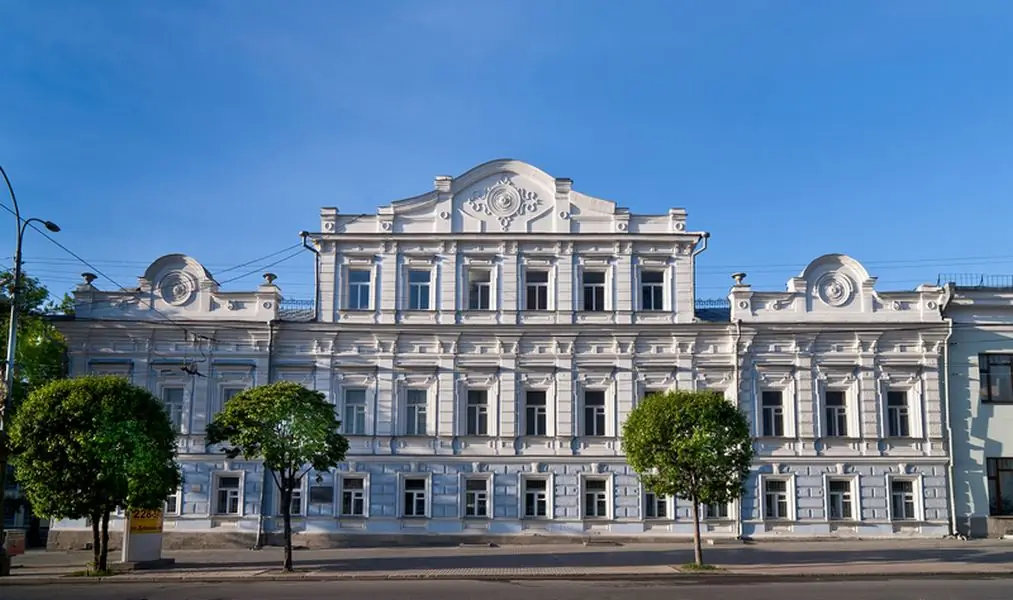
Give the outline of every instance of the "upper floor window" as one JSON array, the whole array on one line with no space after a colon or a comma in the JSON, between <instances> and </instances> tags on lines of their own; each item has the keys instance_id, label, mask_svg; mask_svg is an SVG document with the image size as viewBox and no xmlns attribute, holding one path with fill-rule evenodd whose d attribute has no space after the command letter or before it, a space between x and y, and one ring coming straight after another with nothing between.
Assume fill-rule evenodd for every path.
<instances>
[{"instance_id":1,"label":"upper floor window","mask_svg":"<svg viewBox=\"0 0 1013 600\"><path fill-rule=\"evenodd\" d=\"M887 433L888 437L908 437L910 434L910 418L907 394L905 391L891 390L887 392Z\"/></svg>"},{"instance_id":2,"label":"upper floor window","mask_svg":"<svg viewBox=\"0 0 1013 600\"><path fill-rule=\"evenodd\" d=\"M468 272L468 306L469 310L491 310L492 274L490 270L484 269L470 269Z\"/></svg>"},{"instance_id":3,"label":"upper floor window","mask_svg":"<svg viewBox=\"0 0 1013 600\"><path fill-rule=\"evenodd\" d=\"M783 407L782 392L778 391L767 390L762 392L762 412L761 417L763 437L780 437L784 436L784 414Z\"/></svg>"},{"instance_id":4,"label":"upper floor window","mask_svg":"<svg viewBox=\"0 0 1013 600\"><path fill-rule=\"evenodd\" d=\"M172 424L174 431L178 432L182 431L184 396L184 389L181 387L167 387L162 390L162 398L163 404Z\"/></svg>"},{"instance_id":5,"label":"upper floor window","mask_svg":"<svg viewBox=\"0 0 1013 600\"><path fill-rule=\"evenodd\" d=\"M605 392L598 390L589 390L584 392L584 429L583 434L587 436L602 436L606 435L605 428L606 423L605 402Z\"/></svg>"},{"instance_id":6,"label":"upper floor window","mask_svg":"<svg viewBox=\"0 0 1013 600\"><path fill-rule=\"evenodd\" d=\"M418 270L414 269L409 271L409 285L408 310L430 310L431 270Z\"/></svg>"},{"instance_id":7,"label":"upper floor window","mask_svg":"<svg viewBox=\"0 0 1013 600\"><path fill-rule=\"evenodd\" d=\"M525 274L526 297L525 310L548 310L548 271L542 270L527 270Z\"/></svg>"},{"instance_id":8,"label":"upper floor window","mask_svg":"<svg viewBox=\"0 0 1013 600\"><path fill-rule=\"evenodd\" d=\"M345 389L344 394L343 421L342 426L345 433L351 435L365 435L366 431L366 389Z\"/></svg>"},{"instance_id":9,"label":"upper floor window","mask_svg":"<svg viewBox=\"0 0 1013 600\"><path fill-rule=\"evenodd\" d=\"M641 271L641 309L647 311L660 311L664 309L664 272L656 270Z\"/></svg>"},{"instance_id":10,"label":"upper floor window","mask_svg":"<svg viewBox=\"0 0 1013 600\"><path fill-rule=\"evenodd\" d=\"M600 312L605 310L605 272L601 271L585 271L583 274L583 304L582 309L585 311L591 311Z\"/></svg>"},{"instance_id":11,"label":"upper floor window","mask_svg":"<svg viewBox=\"0 0 1013 600\"><path fill-rule=\"evenodd\" d=\"M368 310L370 306L370 293L371 271L364 269L354 269L349 271L348 276L348 308L352 310Z\"/></svg>"},{"instance_id":12,"label":"upper floor window","mask_svg":"<svg viewBox=\"0 0 1013 600\"><path fill-rule=\"evenodd\" d=\"M405 435L409 435L422 436L427 434L426 428L427 414L427 391L424 389L409 389L406 393L405 416Z\"/></svg>"},{"instance_id":13,"label":"upper floor window","mask_svg":"<svg viewBox=\"0 0 1013 600\"><path fill-rule=\"evenodd\" d=\"M488 412L487 397L488 395L486 390L468 390L467 401L467 415L466 434L473 436L488 435Z\"/></svg>"},{"instance_id":14,"label":"upper floor window","mask_svg":"<svg viewBox=\"0 0 1013 600\"><path fill-rule=\"evenodd\" d=\"M825 411L825 435L828 437L843 437L848 435L847 420L846 392L838 390L829 390L824 393Z\"/></svg>"},{"instance_id":15,"label":"upper floor window","mask_svg":"<svg viewBox=\"0 0 1013 600\"><path fill-rule=\"evenodd\" d=\"M525 411L524 415L525 435L530 436L543 436L547 435L547 411L546 392L543 390L527 390L525 397Z\"/></svg>"},{"instance_id":16,"label":"upper floor window","mask_svg":"<svg viewBox=\"0 0 1013 600\"><path fill-rule=\"evenodd\" d=\"M1013 355L1005 354L983 354L979 356L980 372L980 398L981 402L1004 403L1013 403Z\"/></svg>"}]
</instances>

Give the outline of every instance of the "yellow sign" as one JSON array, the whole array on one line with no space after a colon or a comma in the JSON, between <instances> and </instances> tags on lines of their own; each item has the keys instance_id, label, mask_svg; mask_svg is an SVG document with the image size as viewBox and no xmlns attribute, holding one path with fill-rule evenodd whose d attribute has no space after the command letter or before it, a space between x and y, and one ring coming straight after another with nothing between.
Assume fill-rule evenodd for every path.
<instances>
[{"instance_id":1,"label":"yellow sign","mask_svg":"<svg viewBox=\"0 0 1013 600\"><path fill-rule=\"evenodd\" d=\"M131 509L129 521L130 525L130 533L135 534L158 533L162 533L163 527L163 513L161 510Z\"/></svg>"}]
</instances>

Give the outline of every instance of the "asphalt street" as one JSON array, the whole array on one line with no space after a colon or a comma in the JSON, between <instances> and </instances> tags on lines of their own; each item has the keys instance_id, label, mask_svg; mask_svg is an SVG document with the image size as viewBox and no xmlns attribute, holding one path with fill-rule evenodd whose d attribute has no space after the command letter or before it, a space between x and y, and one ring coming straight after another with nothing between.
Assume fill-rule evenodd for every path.
<instances>
[{"instance_id":1,"label":"asphalt street","mask_svg":"<svg viewBox=\"0 0 1013 600\"><path fill-rule=\"evenodd\" d=\"M443 600L450 598L493 600L615 600L730 600L739 598L757 600L1006 600L1013 598L1013 579L975 579L971 580L922 579L914 580L833 581L723 583L719 580L703 584L687 582L665 583L548 581L544 582L415 581L395 582L240 582L229 584L86 584L27 586L0 586L0 600L307 600L341 598L368 598L372 600Z\"/></svg>"}]
</instances>

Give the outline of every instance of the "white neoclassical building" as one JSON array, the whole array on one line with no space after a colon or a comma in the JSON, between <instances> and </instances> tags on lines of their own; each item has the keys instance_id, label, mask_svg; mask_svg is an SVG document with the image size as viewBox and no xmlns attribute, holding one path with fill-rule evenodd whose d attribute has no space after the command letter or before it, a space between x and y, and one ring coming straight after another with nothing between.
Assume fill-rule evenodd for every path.
<instances>
[{"instance_id":1,"label":"white neoclassical building","mask_svg":"<svg viewBox=\"0 0 1013 600\"><path fill-rule=\"evenodd\" d=\"M690 507L682 500L649 495L623 458L620 434L625 417L644 393L672 389L718 389L744 410L755 427L757 460L740 503L705 507L708 536L935 536L949 531L948 464L938 366L947 329L940 312L946 290L930 285L906 292L876 292L873 278L852 258L830 254L813 261L781 291L753 291L739 275L726 303L695 307L694 265L709 236L687 229L685 210L645 216L573 190L572 183L515 160L499 160L480 165L458 177L436 177L432 191L379 208L374 215L342 215L334 207L321 210L319 231L305 236L317 258L316 299L293 309L271 275L255 292L225 292L198 262L184 255L165 255L150 266L134 290L98 291L89 276L75 291L76 315L58 324L69 340L72 372L121 374L161 397L179 431L184 483L167 505L168 544L245 545L267 541L279 528L277 491L257 461L229 461L204 445L205 424L231 395L243 388L283 379L297 381L326 394L339 409L351 448L345 465L307 478L293 505L301 544L324 545L447 537L608 536L645 539L690 536ZM55 523L49 545L70 548L91 539L84 522Z\"/></svg>"}]
</instances>

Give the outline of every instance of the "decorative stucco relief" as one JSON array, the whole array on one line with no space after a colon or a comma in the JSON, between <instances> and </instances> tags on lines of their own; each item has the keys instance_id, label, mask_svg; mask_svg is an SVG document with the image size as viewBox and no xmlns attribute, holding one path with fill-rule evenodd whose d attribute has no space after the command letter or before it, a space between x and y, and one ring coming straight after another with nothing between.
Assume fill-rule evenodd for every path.
<instances>
[{"instance_id":1,"label":"decorative stucco relief","mask_svg":"<svg viewBox=\"0 0 1013 600\"><path fill-rule=\"evenodd\" d=\"M465 205L473 212L481 215L493 217L498 223L502 231L508 231L514 220L519 217L533 215L540 207L544 206L544 201L537 192L518 185L508 177L501 177L491 185L474 190L465 201Z\"/></svg>"}]
</instances>

